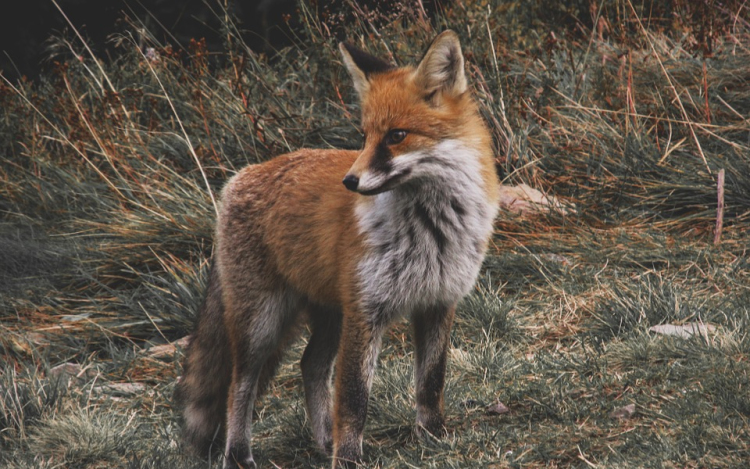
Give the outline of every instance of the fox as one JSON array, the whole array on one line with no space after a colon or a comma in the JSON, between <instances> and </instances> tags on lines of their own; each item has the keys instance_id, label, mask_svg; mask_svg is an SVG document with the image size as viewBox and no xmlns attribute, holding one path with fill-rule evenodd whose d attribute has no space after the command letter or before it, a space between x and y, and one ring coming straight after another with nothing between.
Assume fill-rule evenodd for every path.
<instances>
[{"instance_id":1,"label":"fox","mask_svg":"<svg viewBox=\"0 0 750 469\"><path fill-rule=\"evenodd\" d=\"M221 194L206 296L185 354L184 371L175 391L183 407L184 437L201 452L209 451L217 436L224 435L224 469L256 467L250 443L254 405L269 384L286 349L307 324L311 332L300 362L307 411L315 443L332 460L332 467L357 467L362 461L362 444L370 391L384 332L399 319L410 318L415 354L416 430L440 437L446 434L443 395L451 329L458 302L472 290L491 238L499 200L499 186L491 135L469 90L460 42L456 33L448 29L435 37L417 65L398 67L344 42L338 48L359 100L364 141L362 150L302 149L242 169L228 180Z\"/></svg>"}]
</instances>

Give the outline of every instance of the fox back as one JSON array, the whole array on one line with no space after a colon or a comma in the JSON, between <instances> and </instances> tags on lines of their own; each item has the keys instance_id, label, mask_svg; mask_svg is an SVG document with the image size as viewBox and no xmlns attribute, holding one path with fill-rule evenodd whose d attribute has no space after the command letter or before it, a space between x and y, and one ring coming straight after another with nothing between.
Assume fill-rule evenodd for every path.
<instances>
[{"instance_id":1,"label":"fox back","mask_svg":"<svg viewBox=\"0 0 750 469\"><path fill-rule=\"evenodd\" d=\"M312 333L301 363L306 400L315 438L322 451L332 453L334 466L359 462L369 392L383 332L397 317L411 317L416 350L417 428L439 436L444 430L442 394L450 330L456 303L470 291L482 264L497 208L498 188L490 135L468 90L458 36L448 30L434 40L417 67L396 67L344 43L339 48L361 102L364 145L362 151L302 150L242 170L228 182L223 192L216 234L217 245L208 296L187 353L185 372L177 388L185 409L186 434L193 443L204 449L219 429L226 433L224 467L255 465L249 443L253 404L272 376L288 342L295 337L300 318L307 317ZM335 404L329 390L335 360Z\"/></svg>"}]
</instances>

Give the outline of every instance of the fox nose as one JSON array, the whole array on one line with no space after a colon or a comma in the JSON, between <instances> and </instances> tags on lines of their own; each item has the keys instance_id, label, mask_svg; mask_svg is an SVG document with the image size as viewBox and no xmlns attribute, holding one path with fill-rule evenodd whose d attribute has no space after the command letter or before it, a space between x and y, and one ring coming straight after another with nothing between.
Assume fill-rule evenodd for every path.
<instances>
[{"instance_id":1,"label":"fox nose","mask_svg":"<svg viewBox=\"0 0 750 469\"><path fill-rule=\"evenodd\" d=\"M356 176L351 174L347 174L343 179L343 183L348 190L352 191L356 191L358 186L359 180L360 179Z\"/></svg>"}]
</instances>

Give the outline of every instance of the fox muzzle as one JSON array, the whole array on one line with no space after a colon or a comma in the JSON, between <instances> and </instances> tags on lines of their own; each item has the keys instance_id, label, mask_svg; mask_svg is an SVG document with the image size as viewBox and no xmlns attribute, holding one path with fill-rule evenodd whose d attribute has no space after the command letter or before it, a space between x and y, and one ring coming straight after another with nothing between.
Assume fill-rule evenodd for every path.
<instances>
[{"instance_id":1,"label":"fox muzzle","mask_svg":"<svg viewBox=\"0 0 750 469\"><path fill-rule=\"evenodd\" d=\"M356 192L359 184L359 178L356 176L352 174L348 174L343 178L343 183L346 188L351 191Z\"/></svg>"}]
</instances>

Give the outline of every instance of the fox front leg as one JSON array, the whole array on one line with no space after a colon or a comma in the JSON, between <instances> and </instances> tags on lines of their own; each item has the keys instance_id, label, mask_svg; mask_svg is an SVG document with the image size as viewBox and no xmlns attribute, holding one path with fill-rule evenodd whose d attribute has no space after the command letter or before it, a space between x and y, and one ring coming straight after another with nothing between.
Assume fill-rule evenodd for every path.
<instances>
[{"instance_id":1,"label":"fox front leg","mask_svg":"<svg viewBox=\"0 0 750 469\"><path fill-rule=\"evenodd\" d=\"M455 304L447 307L441 306L414 313L412 317L413 332L416 349L415 377L417 408L417 432L425 430L435 436L440 437L444 436L446 432L443 411L443 394L447 356L450 343L450 332L455 312Z\"/></svg>"},{"instance_id":2,"label":"fox front leg","mask_svg":"<svg viewBox=\"0 0 750 469\"><path fill-rule=\"evenodd\" d=\"M345 316L336 369L334 424L333 433L334 449L333 468L354 468L361 462L362 452L362 437L365 424L370 390L382 339L382 327L374 326L369 321Z\"/></svg>"}]
</instances>

